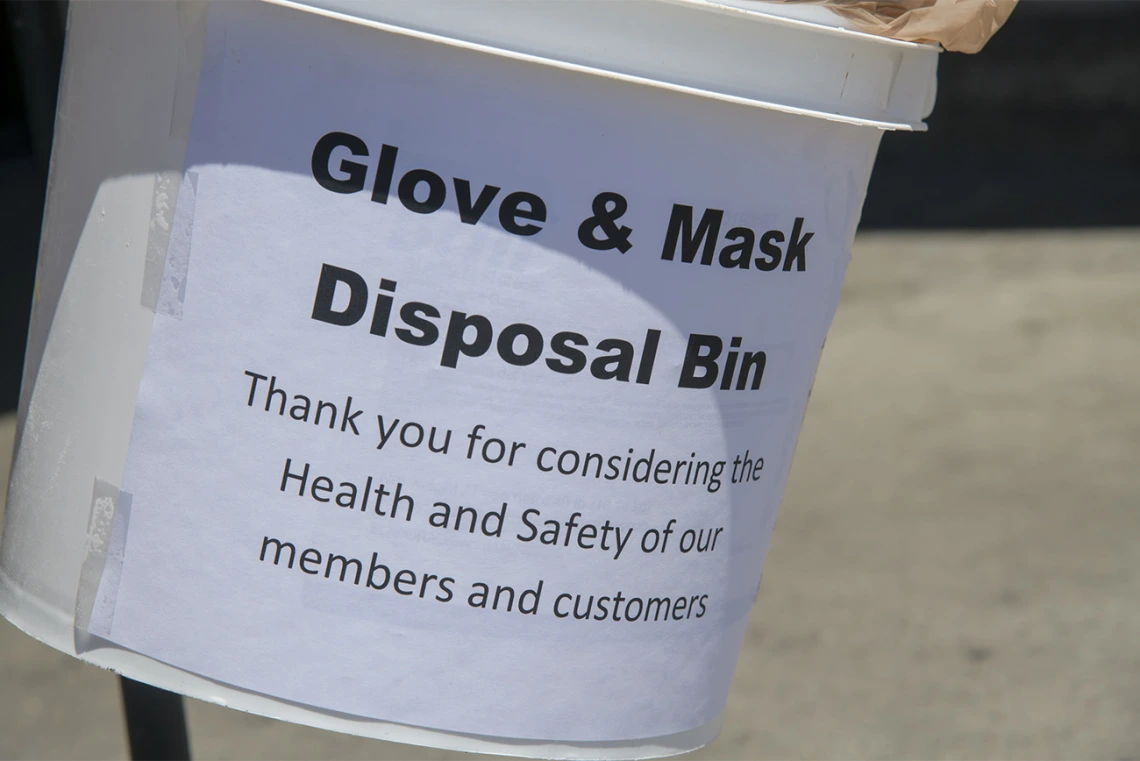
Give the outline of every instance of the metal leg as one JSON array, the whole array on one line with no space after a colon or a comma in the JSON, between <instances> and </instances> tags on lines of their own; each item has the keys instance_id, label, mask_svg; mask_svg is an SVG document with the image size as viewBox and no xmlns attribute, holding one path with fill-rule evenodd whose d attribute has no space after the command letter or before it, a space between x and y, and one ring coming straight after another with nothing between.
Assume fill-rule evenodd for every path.
<instances>
[{"instance_id":1,"label":"metal leg","mask_svg":"<svg viewBox=\"0 0 1140 761\"><path fill-rule=\"evenodd\" d=\"M190 761L190 750L182 696L121 676L121 687L131 758L135 761Z\"/></svg>"}]
</instances>

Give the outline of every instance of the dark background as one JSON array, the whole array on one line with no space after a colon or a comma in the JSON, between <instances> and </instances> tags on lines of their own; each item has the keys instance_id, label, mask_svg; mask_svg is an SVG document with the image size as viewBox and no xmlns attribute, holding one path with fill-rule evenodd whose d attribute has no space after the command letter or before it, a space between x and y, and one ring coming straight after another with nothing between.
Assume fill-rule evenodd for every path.
<instances>
[{"instance_id":1,"label":"dark background","mask_svg":"<svg viewBox=\"0 0 1140 761\"><path fill-rule=\"evenodd\" d=\"M1022 0L1008 24L979 55L944 54L940 63L938 103L926 134L888 133L884 138L868 194L861 229L903 229L1052 228L1136 226L1140 221L1140 0ZM4 0L0 2L0 412L16 406L33 283L67 4L61 0Z\"/></svg>"}]
</instances>

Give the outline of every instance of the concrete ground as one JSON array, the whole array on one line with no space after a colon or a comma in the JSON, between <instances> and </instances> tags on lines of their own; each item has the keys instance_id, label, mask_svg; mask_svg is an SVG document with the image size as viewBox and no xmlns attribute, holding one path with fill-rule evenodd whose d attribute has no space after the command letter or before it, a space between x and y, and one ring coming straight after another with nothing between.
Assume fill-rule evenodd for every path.
<instances>
[{"instance_id":1,"label":"concrete ground","mask_svg":"<svg viewBox=\"0 0 1140 761\"><path fill-rule=\"evenodd\" d=\"M1140 759L1140 232L864 236L858 242L842 304L827 345L720 738L692 758L977 759ZM115 676L53 652L0 621L0 758L123 758L126 754ZM353 738L290 725L192 701L188 707L194 754L199 759L258 758L445 759L470 757ZM5 463L14 422L0 426L0 462Z\"/></svg>"}]
</instances>

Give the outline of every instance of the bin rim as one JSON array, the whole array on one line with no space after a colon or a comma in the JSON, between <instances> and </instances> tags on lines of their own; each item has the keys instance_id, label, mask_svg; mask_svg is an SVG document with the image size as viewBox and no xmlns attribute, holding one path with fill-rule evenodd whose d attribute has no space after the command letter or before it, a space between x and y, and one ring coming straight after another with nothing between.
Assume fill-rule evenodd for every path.
<instances>
[{"instance_id":1,"label":"bin rim","mask_svg":"<svg viewBox=\"0 0 1140 761\"><path fill-rule=\"evenodd\" d=\"M744 8L715 0L623 0L619 3L579 0L568 2L511 2L512 19L475 27L470 19L504 4L501 0L301 0L261 0L276 5L415 38L548 67L745 106L890 131L926 131L924 120L933 109L939 46L898 40L781 14L791 12L779 3L757 1L757 8ZM830 53L830 70L814 78L817 90L800 99L778 97L780 75L758 67L728 72L734 80L722 79L719 89L705 76L676 73L685 67L674 64L672 72L652 74L645 70L661 59L660 52L653 61L612 44L600 58L597 49L582 51L566 39L573 36L556 27L565 8L602 5L666 29L680 30L698 22L722 30L750 23L749 32L773 41L815 42ZM858 100L848 94L848 78L853 72L865 82L882 78L881 70L891 68L887 90ZM698 63L703 54L695 49L682 51L684 63ZM872 74L853 66L858 58ZM841 58L847 68L842 72L835 62Z\"/></svg>"}]
</instances>

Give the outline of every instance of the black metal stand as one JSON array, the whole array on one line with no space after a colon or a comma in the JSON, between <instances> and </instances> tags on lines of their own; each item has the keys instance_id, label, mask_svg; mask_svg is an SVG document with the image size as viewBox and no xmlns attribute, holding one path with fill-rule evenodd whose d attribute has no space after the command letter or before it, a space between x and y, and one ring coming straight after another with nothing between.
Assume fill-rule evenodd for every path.
<instances>
[{"instance_id":1,"label":"black metal stand","mask_svg":"<svg viewBox=\"0 0 1140 761\"><path fill-rule=\"evenodd\" d=\"M190 752L186 720L181 696L125 677L120 677L121 689L131 757L134 761L190 761Z\"/></svg>"}]
</instances>

